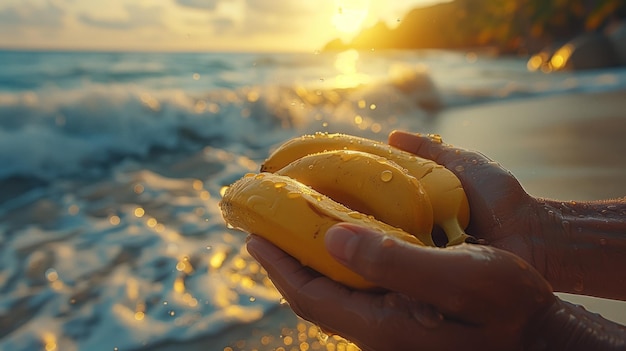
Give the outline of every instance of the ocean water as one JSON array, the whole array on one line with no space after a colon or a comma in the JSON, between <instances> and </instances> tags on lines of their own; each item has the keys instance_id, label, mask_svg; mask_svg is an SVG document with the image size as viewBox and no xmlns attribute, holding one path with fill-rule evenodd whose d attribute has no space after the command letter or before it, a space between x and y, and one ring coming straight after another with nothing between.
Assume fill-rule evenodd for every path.
<instances>
[{"instance_id":1,"label":"ocean water","mask_svg":"<svg viewBox=\"0 0 626 351\"><path fill-rule=\"evenodd\" d=\"M147 350L159 345L212 337L230 328L257 322L282 303L281 299L257 263L244 251L245 234L226 228L217 204L224 187L248 172L255 172L271 149L287 138L313 132L343 132L381 140L393 129L424 130L440 110L511 99L520 99L576 92L622 90L626 88L626 69L550 74L528 73L524 59L433 50L414 52L364 52L279 54L257 53L127 53L35 52L0 51L0 350Z\"/></svg>"}]
</instances>

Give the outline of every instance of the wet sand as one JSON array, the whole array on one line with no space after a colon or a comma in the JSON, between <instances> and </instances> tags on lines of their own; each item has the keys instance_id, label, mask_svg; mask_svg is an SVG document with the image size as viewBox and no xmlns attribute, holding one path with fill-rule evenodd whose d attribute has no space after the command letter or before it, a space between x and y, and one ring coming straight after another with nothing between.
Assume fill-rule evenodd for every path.
<instances>
[{"instance_id":1,"label":"wet sand","mask_svg":"<svg viewBox=\"0 0 626 351\"><path fill-rule=\"evenodd\" d=\"M511 101L444 111L431 124L430 131L441 134L446 142L459 146L480 151L513 172L528 192L536 196L568 200L595 200L626 196L626 91L620 92L593 94L576 94Z\"/></svg>"},{"instance_id":2,"label":"wet sand","mask_svg":"<svg viewBox=\"0 0 626 351\"><path fill-rule=\"evenodd\" d=\"M592 94L576 94L511 101L444 111L431 123L429 132L439 133L447 143L479 151L500 163L514 174L529 193L535 196L564 200L599 200L626 196L626 91L619 92ZM626 302L566 294L557 294L562 298L584 306L589 310L599 313L606 318L626 325Z\"/></svg>"}]
</instances>

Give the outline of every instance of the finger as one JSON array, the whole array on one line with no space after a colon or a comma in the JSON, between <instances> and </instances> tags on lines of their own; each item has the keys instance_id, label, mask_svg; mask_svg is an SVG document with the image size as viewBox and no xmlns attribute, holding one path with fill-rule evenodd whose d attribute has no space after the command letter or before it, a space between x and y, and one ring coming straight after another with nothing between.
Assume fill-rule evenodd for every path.
<instances>
[{"instance_id":1,"label":"finger","mask_svg":"<svg viewBox=\"0 0 626 351\"><path fill-rule=\"evenodd\" d=\"M346 293L344 287L302 265L292 257L269 242L255 235L251 235L247 243L247 250L266 270L271 281L295 313L302 318L312 322L321 327L325 332L335 334L337 330L342 330L342 323L333 323L341 320L331 316L323 316L319 317L314 313L321 308L330 311L337 311L338 302L328 300L322 307L318 302L320 291L332 292L333 296L339 297Z\"/></svg>"},{"instance_id":2,"label":"finger","mask_svg":"<svg viewBox=\"0 0 626 351\"><path fill-rule=\"evenodd\" d=\"M322 276L314 274L300 265L297 261L270 243L256 236L252 236L247 245L248 250L265 268L277 288L288 302L295 313L327 330L333 330L366 349L379 350L414 350L417 345L430 350L459 348L464 346L458 342L466 342L479 337L474 328L451 321L447 321L426 305L404 295L392 292L384 294L350 290ZM449 335L457 335L451 339Z\"/></svg>"},{"instance_id":3,"label":"finger","mask_svg":"<svg viewBox=\"0 0 626 351\"><path fill-rule=\"evenodd\" d=\"M389 137L389 144L403 150L424 158L430 159L452 171L460 180L470 202L471 208L480 210L478 212L474 211L472 215L472 221L481 220L477 216L484 215L488 217L507 215L496 213L499 209L491 209L492 205L503 199L510 203L521 202L529 199L528 195L511 172L481 153L452 146L443 142L440 137L409 133L402 131L393 131ZM491 214L491 210L497 211Z\"/></svg>"},{"instance_id":4,"label":"finger","mask_svg":"<svg viewBox=\"0 0 626 351\"><path fill-rule=\"evenodd\" d=\"M291 308L301 317L311 321L318 321L315 312L319 307L316 301L322 296L329 293L333 296L339 297L350 294L349 290L344 286L302 265L294 258L264 239L252 234L247 243L247 250L264 268L267 272L269 277L285 299L289 302ZM334 305L329 301L326 307L334 310L340 305ZM335 330L327 325L322 325L327 329Z\"/></svg>"},{"instance_id":5,"label":"finger","mask_svg":"<svg viewBox=\"0 0 626 351\"><path fill-rule=\"evenodd\" d=\"M506 191L510 190L511 180L515 185L517 182L513 175L499 164L481 153L460 148L444 143L440 136L416 134L400 131L393 131L389 137L389 144L393 146L414 154L418 156L432 160L442 165L454 173L461 181L464 185L473 185L472 188L478 186L488 186L491 188L498 189L505 185Z\"/></svg>"},{"instance_id":6,"label":"finger","mask_svg":"<svg viewBox=\"0 0 626 351\"><path fill-rule=\"evenodd\" d=\"M257 236L251 235L246 247L250 254L261 263L268 273L269 277L293 310L301 317L318 325L327 331L340 331L343 337L351 336L353 341L357 340L359 332L372 327L371 323L376 325L379 318L369 307L373 304L374 297L366 292L349 290L344 286L318 274L313 273L290 256L269 242Z\"/></svg>"},{"instance_id":7,"label":"finger","mask_svg":"<svg viewBox=\"0 0 626 351\"><path fill-rule=\"evenodd\" d=\"M276 274L276 279L280 279L281 275L288 275L295 280L297 285L302 285L318 277L319 275L303 266L296 260L285 252L268 241L256 235L250 235L247 242L246 247L248 251L266 270L270 276L280 272L280 274Z\"/></svg>"},{"instance_id":8,"label":"finger","mask_svg":"<svg viewBox=\"0 0 626 351\"><path fill-rule=\"evenodd\" d=\"M506 282L512 279L506 274L516 274L520 267L511 267L510 257L503 258L501 253L492 248L475 245L463 245L445 249L420 246L405 242L370 229L349 224L340 224L330 228L326 234L326 248L337 260L376 285L390 290L399 292L435 306L450 318L469 323L482 323L487 310L493 308L490 304L499 302L504 298L498 295L497 282Z\"/></svg>"},{"instance_id":9,"label":"finger","mask_svg":"<svg viewBox=\"0 0 626 351\"><path fill-rule=\"evenodd\" d=\"M357 317L347 321L345 337L367 350L462 350L469 350L476 349L485 350L484 346L489 341L481 329L446 319L429 305L417 301L402 294L390 292L378 296L374 303L367 305L360 306L359 310L369 310L375 318L363 323Z\"/></svg>"},{"instance_id":10,"label":"finger","mask_svg":"<svg viewBox=\"0 0 626 351\"><path fill-rule=\"evenodd\" d=\"M473 164L482 164L492 162L489 158L479 153L460 148L457 148L443 142L442 138L437 135L425 135L417 133L410 133L403 131L393 131L389 136L388 141L390 145L424 158L432 160L442 165L451 170L462 160L466 160Z\"/></svg>"}]
</instances>

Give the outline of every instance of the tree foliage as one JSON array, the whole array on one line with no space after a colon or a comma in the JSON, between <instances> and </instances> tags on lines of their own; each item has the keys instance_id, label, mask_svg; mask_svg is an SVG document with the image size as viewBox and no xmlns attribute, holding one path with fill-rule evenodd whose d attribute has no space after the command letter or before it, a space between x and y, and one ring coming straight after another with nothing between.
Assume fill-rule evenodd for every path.
<instances>
[{"instance_id":1,"label":"tree foliage","mask_svg":"<svg viewBox=\"0 0 626 351\"><path fill-rule=\"evenodd\" d=\"M583 32L598 30L613 20L623 19L626 15L626 1L621 0L468 0L456 0L456 5L467 9L469 24L470 28L478 29L478 38L480 43L491 43L505 48L514 49L535 43L544 44L548 42L568 39Z\"/></svg>"},{"instance_id":2,"label":"tree foliage","mask_svg":"<svg viewBox=\"0 0 626 351\"><path fill-rule=\"evenodd\" d=\"M339 49L347 47L360 48L456 48L483 46L493 46L505 52L535 51L551 43L566 40L584 32L600 30L612 21L626 19L626 0L456 0L449 2L412 10L402 19L396 28L390 28L380 23L361 32L352 43L342 46L336 41L328 49Z\"/></svg>"}]
</instances>

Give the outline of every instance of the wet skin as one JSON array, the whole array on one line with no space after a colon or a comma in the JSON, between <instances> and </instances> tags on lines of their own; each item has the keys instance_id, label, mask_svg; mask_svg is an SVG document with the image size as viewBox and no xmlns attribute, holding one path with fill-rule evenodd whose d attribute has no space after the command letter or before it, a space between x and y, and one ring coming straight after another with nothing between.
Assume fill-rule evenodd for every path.
<instances>
[{"instance_id":1,"label":"wet skin","mask_svg":"<svg viewBox=\"0 0 626 351\"><path fill-rule=\"evenodd\" d=\"M626 260L621 250L603 250L609 237L615 247L624 246L624 220L599 221L570 218L559 202L532 198L509 172L483 155L444 144L439 138L396 132L389 137L390 144L443 165L457 174L468 196L472 215L468 233L487 242L490 246L464 245L446 249L415 246L383 236L366 228L340 224L330 230L326 237L326 247L337 260L382 288L377 291L357 291L349 289L309 269L265 240L253 235L248 242L248 250L266 269L270 277L296 313L328 330L335 331L366 350L447 350L451 349L478 350L556 350L623 349L626 338L623 327L556 298L553 294L553 286L563 291L581 292L580 279L586 279L582 289L595 295L624 298L623 274L614 265L624 267ZM598 241L599 248L580 255L566 243ZM588 203L586 209L596 206L611 206L613 215L626 208L623 199L607 203ZM582 270L571 257L574 250L577 259L590 263L591 268ZM575 236L561 224L566 217L577 230ZM613 283L592 278L594 271L604 279L616 278ZM597 231L603 232L604 244L595 237Z\"/></svg>"},{"instance_id":2,"label":"wet skin","mask_svg":"<svg viewBox=\"0 0 626 351\"><path fill-rule=\"evenodd\" d=\"M398 131L390 134L389 143L396 147L434 161L453 171L461 181L470 203L471 219L467 232L479 238L485 239L490 246L511 252L527 261L547 279L555 291L626 300L626 274L614 267L626 266L626 198L588 202L567 202L533 197L526 193L518 181L509 171L480 153L450 146L435 138Z\"/></svg>"},{"instance_id":3,"label":"wet skin","mask_svg":"<svg viewBox=\"0 0 626 351\"><path fill-rule=\"evenodd\" d=\"M505 251L482 246L464 244L453 249L437 249L414 246L353 225L341 225L327 233L329 249L344 263L385 290L373 292L351 290L301 266L297 261L259 237L253 236L248 245L248 250L267 270L272 280L297 314L316 323L326 330L336 331L366 350L450 350L455 349L510 350L521 344L530 321L541 318L541 312L553 304L554 299L549 286L534 269L521 259ZM347 233L358 234L358 242L339 243Z\"/></svg>"}]
</instances>

